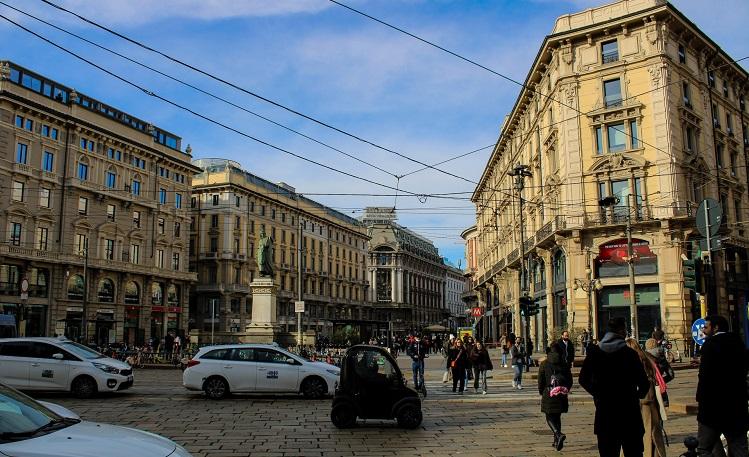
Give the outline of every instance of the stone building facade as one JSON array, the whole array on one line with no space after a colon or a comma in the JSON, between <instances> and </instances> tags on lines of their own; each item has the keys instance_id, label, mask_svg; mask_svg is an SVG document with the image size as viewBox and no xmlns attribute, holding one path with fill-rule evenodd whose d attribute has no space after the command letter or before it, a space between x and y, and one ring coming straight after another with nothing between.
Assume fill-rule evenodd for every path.
<instances>
[{"instance_id":1,"label":"stone building facade","mask_svg":"<svg viewBox=\"0 0 749 457\"><path fill-rule=\"evenodd\" d=\"M251 321L253 303L248 284L259 274L254 253L262 231L274 239L275 282L278 287L277 317L282 331L294 333L297 328L294 301L299 300L300 252L302 261L301 284L306 308L302 323L305 331L314 331L318 335L331 336L338 326L349 326L368 338L372 333L374 313L367 298L369 284L366 274L367 238L364 227L359 221L296 193L294 188L283 183L275 184L245 171L234 161L222 159L198 159L193 162L201 171L193 177L190 232L190 262L199 279L191 295L191 326L203 342L211 330L221 334L220 341L233 341L232 333L242 332Z\"/></svg>"},{"instance_id":2,"label":"stone building facade","mask_svg":"<svg viewBox=\"0 0 749 457\"><path fill-rule=\"evenodd\" d=\"M29 336L65 335L76 340L86 334L88 341L101 345L113 342L141 344L153 337L157 343L168 333L181 334L187 326L186 308L190 284L197 278L187 270L188 201L194 168L190 163L190 148L182 152L180 138L129 114L11 62L2 62L0 85L0 183L6 197L0 200L0 222L5 234L0 247L0 312L20 317L20 333ZM27 298L20 288L29 283Z\"/></svg>"},{"instance_id":3,"label":"stone building facade","mask_svg":"<svg viewBox=\"0 0 749 457\"><path fill-rule=\"evenodd\" d=\"M445 260L445 265L444 269L445 275L445 300L446 308L449 313L447 327L454 332L458 327L464 326L467 321L466 304L463 300L463 296L466 286L466 279L464 275L464 271L450 264Z\"/></svg>"},{"instance_id":4,"label":"stone building facade","mask_svg":"<svg viewBox=\"0 0 749 457\"><path fill-rule=\"evenodd\" d=\"M397 216L394 207L367 207L362 221L370 238L368 249L369 260L367 273L371 285L369 299L376 309L377 320L391 323L393 331L400 333L408 331L420 331L423 327L434 324L447 326L449 314L445 299L445 285L446 281L444 261L431 241L396 223Z\"/></svg>"},{"instance_id":5,"label":"stone building facade","mask_svg":"<svg viewBox=\"0 0 749 457\"><path fill-rule=\"evenodd\" d=\"M591 328L599 338L609 317L621 316L630 321L628 261L634 264L639 338L644 339L656 326L664 329L682 351L691 344L691 324L700 314L697 296L684 287L682 259L698 256L695 214L699 201L708 196L720 202L726 215L721 231L722 249L712 255L717 287L707 287L709 311L728 315L734 330L747 327L747 250L749 239L745 226L747 206L747 72L672 5L661 0L624 0L558 18L552 32L544 40L525 81L525 86L501 129L501 134L472 198L477 208L478 260L475 285L482 304L500 316L506 309L512 313L510 332L522 333L519 313L521 238L529 267L522 289L539 302L542 311L531 319L531 336L540 350L563 327ZM521 213L514 177L508 174L519 164L528 166ZM634 256L627 255L626 221L631 221ZM613 206L605 207L598 202L606 197L615 197ZM492 326L492 338L499 336L500 326ZM594 280L600 281L600 289L587 287Z\"/></svg>"}]
</instances>

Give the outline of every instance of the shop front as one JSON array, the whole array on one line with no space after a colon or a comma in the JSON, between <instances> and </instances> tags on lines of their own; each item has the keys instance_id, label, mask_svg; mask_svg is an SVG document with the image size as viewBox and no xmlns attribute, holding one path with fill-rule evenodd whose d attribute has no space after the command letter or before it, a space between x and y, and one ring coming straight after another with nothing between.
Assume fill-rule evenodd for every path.
<instances>
[{"instance_id":1,"label":"shop front","mask_svg":"<svg viewBox=\"0 0 749 457\"><path fill-rule=\"evenodd\" d=\"M100 309L96 311L95 322L95 342L100 347L105 347L111 343L115 343L115 327L114 310L104 309Z\"/></svg>"},{"instance_id":2,"label":"shop front","mask_svg":"<svg viewBox=\"0 0 749 457\"><path fill-rule=\"evenodd\" d=\"M660 288L658 284L638 284L635 289L639 335L638 339L642 342L648 339L655 327L662 328L660 309ZM601 336L605 331L608 321L613 318L624 318L627 323L627 328L631 328L630 297L629 285L620 286L606 286L599 292L598 307L598 331Z\"/></svg>"},{"instance_id":3,"label":"shop front","mask_svg":"<svg viewBox=\"0 0 749 457\"><path fill-rule=\"evenodd\" d=\"M46 327L47 307L44 305L34 305L15 303L2 303L0 306L0 314L12 315L15 323L16 319L20 321L20 329L18 336L35 337L46 336Z\"/></svg>"},{"instance_id":4,"label":"shop front","mask_svg":"<svg viewBox=\"0 0 749 457\"><path fill-rule=\"evenodd\" d=\"M127 305L125 309L124 326L124 330L123 341L129 346L139 346L143 345L143 331L139 328L140 312L140 306Z\"/></svg>"}]
</instances>

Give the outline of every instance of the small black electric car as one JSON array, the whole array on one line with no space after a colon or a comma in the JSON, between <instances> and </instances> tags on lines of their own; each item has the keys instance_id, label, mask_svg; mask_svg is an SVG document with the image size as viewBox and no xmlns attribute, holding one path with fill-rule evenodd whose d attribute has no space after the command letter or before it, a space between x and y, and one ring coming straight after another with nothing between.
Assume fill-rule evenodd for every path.
<instances>
[{"instance_id":1,"label":"small black electric car","mask_svg":"<svg viewBox=\"0 0 749 457\"><path fill-rule=\"evenodd\" d=\"M418 428L422 421L421 402L418 393L411 388L407 387L401 371L395 360L383 347L365 345L356 345L347 350L342 363L340 381L333 400L331 415L331 420L336 427L345 428L355 426L357 418L368 419L396 419L399 426L408 429Z\"/></svg>"}]
</instances>

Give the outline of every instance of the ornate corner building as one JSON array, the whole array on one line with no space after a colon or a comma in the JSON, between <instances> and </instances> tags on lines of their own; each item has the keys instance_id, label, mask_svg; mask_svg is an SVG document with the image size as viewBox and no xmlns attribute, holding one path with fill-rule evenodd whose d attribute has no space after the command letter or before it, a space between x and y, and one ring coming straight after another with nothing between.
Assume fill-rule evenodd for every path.
<instances>
[{"instance_id":1,"label":"ornate corner building","mask_svg":"<svg viewBox=\"0 0 749 457\"><path fill-rule=\"evenodd\" d=\"M20 334L28 336L64 335L101 345L116 341L139 345L153 337L156 343L168 333L183 334L188 322L186 309L189 287L197 276L187 270L187 205L194 168L190 163L190 148L182 152L180 138L136 117L11 62L0 63L0 182L4 197L0 202L0 226L4 227L0 251L0 313L14 315L20 324Z\"/></svg>"},{"instance_id":2,"label":"ornate corner building","mask_svg":"<svg viewBox=\"0 0 749 457\"><path fill-rule=\"evenodd\" d=\"M298 194L294 188L284 183L273 183L243 170L237 162L224 159L198 159L193 162L201 171L193 177L189 249L191 269L198 273L199 281L191 293L191 327L202 342L207 342L207 334L213 330L217 341L229 342L236 341L232 334L244 331L252 316L252 299L249 284L260 273L254 255L262 231L273 238L274 281L278 288L277 320L283 332L296 332L297 325L294 301L300 299L300 287L306 307L302 322L304 330L330 336L339 325L353 327L365 338L374 333L376 325L374 311L367 299L369 282L366 276L367 237L364 226L357 220Z\"/></svg>"},{"instance_id":3,"label":"ornate corner building","mask_svg":"<svg viewBox=\"0 0 749 457\"><path fill-rule=\"evenodd\" d=\"M540 351L561 328L592 328L595 338L601 337L608 319L619 315L630 321L629 262L633 263L639 339L647 338L655 327L663 328L681 350L691 342L691 322L701 315L698 299L684 284L682 261L700 255L695 219L698 203L709 196L719 202L725 215L720 229L721 247L712 254L716 286L707 288L708 311L727 315L734 330L747 326L747 247L747 153L749 145L745 96L749 87L747 72L671 4L660 0L624 0L558 18L552 32L544 40L511 113L506 117L501 134L471 200L476 204L476 267L472 285L487 313L480 326L485 335L495 341L502 332L522 333L518 299L525 292L540 305L540 313L530 317L531 337ZM509 174L520 164L527 166L522 192L517 191L517 178ZM633 256L628 255L627 224L631 224ZM524 252L528 267L520 285L521 256Z\"/></svg>"}]
</instances>

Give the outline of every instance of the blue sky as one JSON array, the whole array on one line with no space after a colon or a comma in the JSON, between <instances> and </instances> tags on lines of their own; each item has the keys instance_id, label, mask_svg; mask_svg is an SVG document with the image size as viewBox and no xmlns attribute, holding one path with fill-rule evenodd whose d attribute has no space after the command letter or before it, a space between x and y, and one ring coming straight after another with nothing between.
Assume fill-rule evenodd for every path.
<instances>
[{"instance_id":1,"label":"blue sky","mask_svg":"<svg viewBox=\"0 0 749 457\"><path fill-rule=\"evenodd\" d=\"M55 0L65 6L232 82L383 146L423 162L432 163L495 143L503 117L512 107L520 87L324 0ZM394 187L397 176L421 167L417 164L343 136L216 83L100 31L35 0L3 0L182 79L387 170L383 173L149 72L13 12L0 4L0 11L69 48L156 92L273 144L371 180ZM210 124L137 91L0 20L2 56L175 133L192 146L194 157L224 157L239 161L245 168L271 181L285 181L303 193L393 193L387 189L342 176L278 152ZM522 82L544 36L550 32L557 16L602 3L588 0L469 1L449 0L349 0L349 4L480 62ZM474 222L474 208L468 200L428 198L424 203L413 197L398 197L399 222L432 239L443 254L456 264L464 255L459 233ZM749 29L745 25L749 9L747 0L681 0L672 2L736 59L749 55ZM474 184L429 170L401 179L400 188L419 193L472 192ZM309 196L355 217L368 205L393 206L394 197ZM489 153L488 149L441 167L472 182L479 178Z\"/></svg>"}]
</instances>

